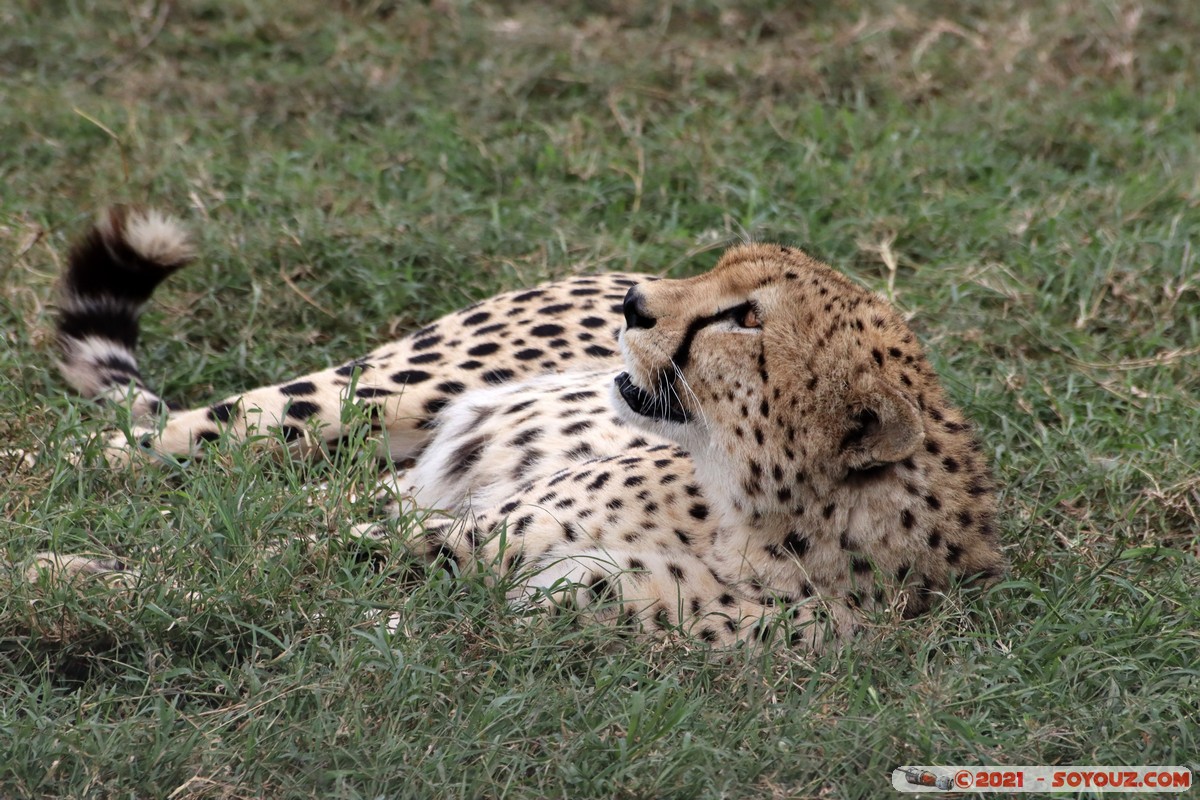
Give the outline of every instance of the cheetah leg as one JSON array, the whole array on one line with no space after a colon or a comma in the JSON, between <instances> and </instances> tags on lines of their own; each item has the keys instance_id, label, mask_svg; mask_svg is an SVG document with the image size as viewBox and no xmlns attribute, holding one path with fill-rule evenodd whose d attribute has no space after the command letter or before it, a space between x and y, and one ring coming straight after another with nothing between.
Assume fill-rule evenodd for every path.
<instances>
[{"instance_id":1,"label":"cheetah leg","mask_svg":"<svg viewBox=\"0 0 1200 800\"><path fill-rule=\"evenodd\" d=\"M615 552L594 548L558 558L541 557L530 568L530 575L510 594L518 606L531 604L582 609L598 621L613 624L639 623L642 630L666 636L674 630L721 648L764 642L782 634L793 649L817 653L852 633L856 620L845 605L812 597L802 604L785 607L758 602L747 597L735 586L720 580L698 556L680 552L669 554L633 549Z\"/></svg>"},{"instance_id":2,"label":"cheetah leg","mask_svg":"<svg viewBox=\"0 0 1200 800\"><path fill-rule=\"evenodd\" d=\"M371 520L353 524L348 531L348 536L352 539L370 542L379 542L393 538L396 521L408 514L420 514L422 510L414 498L408 479L409 470L393 470L380 474L372 498Z\"/></svg>"},{"instance_id":3,"label":"cheetah leg","mask_svg":"<svg viewBox=\"0 0 1200 800\"><path fill-rule=\"evenodd\" d=\"M508 598L515 608L576 609L606 624L638 623L643 630L665 636L676 630L723 648L769 640L778 634L786 635L790 647L814 653L852 636L860 623L857 615L841 601L810 598L800 604L778 605L752 599L734 582L724 581L699 555L681 548L666 552L658 548L610 547L584 542L569 542L559 534L565 529L554 523L555 540L547 546L549 529L540 519L522 531L506 525L505 536L485 536L465 518L427 526L422 547L429 558L448 558L461 567L473 563L484 563L490 571L511 576L515 581Z\"/></svg>"},{"instance_id":4,"label":"cheetah leg","mask_svg":"<svg viewBox=\"0 0 1200 800\"><path fill-rule=\"evenodd\" d=\"M759 602L747 597L738 587L719 579L703 560L691 553L665 553L635 549L615 552L594 548L554 560L542 556L514 594L524 601L548 597L557 605L579 608L599 621L613 624L637 621L643 630L663 635L675 630L722 648L768 641L777 634L785 635L790 646L808 652L818 652L853 632L854 616L843 604L811 598L805 603L786 607Z\"/></svg>"},{"instance_id":5,"label":"cheetah leg","mask_svg":"<svg viewBox=\"0 0 1200 800\"><path fill-rule=\"evenodd\" d=\"M130 588L135 584L139 576L138 572L129 568L120 560L84 555L65 555L48 552L42 552L34 555L30 564L25 571L25 580L32 584L47 578L54 581L65 581L73 583L87 580L100 582L113 587Z\"/></svg>"},{"instance_id":6,"label":"cheetah leg","mask_svg":"<svg viewBox=\"0 0 1200 800\"><path fill-rule=\"evenodd\" d=\"M270 444L282 440L299 452L339 443L366 424L383 439L377 456L397 461L413 456L430 437L430 405L443 397L434 390L404 384L404 372L388 375L386 362L373 363L370 356L360 361L303 376L281 384L254 389L206 407L172 413L161 428L136 427L131 438L122 433L112 436L106 444L105 457L111 463L126 463L133 451L142 450L184 459L198 456L204 443L225 438L238 441L259 437Z\"/></svg>"}]
</instances>

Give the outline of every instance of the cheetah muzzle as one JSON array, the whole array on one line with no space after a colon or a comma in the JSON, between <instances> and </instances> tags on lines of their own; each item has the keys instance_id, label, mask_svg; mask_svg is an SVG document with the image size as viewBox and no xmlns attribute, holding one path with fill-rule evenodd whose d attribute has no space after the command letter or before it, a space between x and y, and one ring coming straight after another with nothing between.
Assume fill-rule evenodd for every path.
<instances>
[{"instance_id":1,"label":"cheetah muzzle","mask_svg":"<svg viewBox=\"0 0 1200 800\"><path fill-rule=\"evenodd\" d=\"M664 372L660 374L657 389L652 392L638 387L627 372L621 372L614 378L614 384L620 397L632 413L652 420L685 424L692 420L691 414L683 408L678 390L674 388Z\"/></svg>"}]
</instances>

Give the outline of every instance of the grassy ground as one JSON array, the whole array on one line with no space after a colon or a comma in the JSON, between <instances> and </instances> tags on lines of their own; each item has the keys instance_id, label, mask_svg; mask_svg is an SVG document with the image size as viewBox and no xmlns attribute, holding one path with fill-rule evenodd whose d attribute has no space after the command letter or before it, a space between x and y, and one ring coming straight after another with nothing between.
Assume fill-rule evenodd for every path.
<instances>
[{"instance_id":1,"label":"grassy ground","mask_svg":"<svg viewBox=\"0 0 1200 800\"><path fill-rule=\"evenodd\" d=\"M1180 0L761 3L702 0L541 4L356 0L190 0L186 3L18 0L0 7L0 480L1 560L19 562L38 549L113 553L148 564L147 590L132 600L96 587L82 593L9 581L0 598L0 797L881 797L897 764L1198 764L1200 477L1200 150L1197 146L1200 5ZM712 264L715 246L745 235L803 245L896 299L932 350L952 392L979 422L1001 482L1013 579L984 598L952 598L931 616L880 636L876 647L811 659L784 652L722 656L684 646L653 647L559 621L522 625L482 582L375 575L335 540L360 510L339 499L320 506L313 485L329 480L334 498L367 477L352 461L268 464L236 448L181 475L69 468L61 456L96 423L53 374L48 302L69 241L98 207L115 200L150 202L182 213L197 231L204 258L167 287L146 322L143 366L171 398L190 403L343 360L473 298L575 270L634 269L684 275ZM379 608L400 612L404 625L392 636L377 622ZM295 537L329 532L334 543L304 547ZM6 451L14 447L40 454L32 466Z\"/></svg>"}]
</instances>

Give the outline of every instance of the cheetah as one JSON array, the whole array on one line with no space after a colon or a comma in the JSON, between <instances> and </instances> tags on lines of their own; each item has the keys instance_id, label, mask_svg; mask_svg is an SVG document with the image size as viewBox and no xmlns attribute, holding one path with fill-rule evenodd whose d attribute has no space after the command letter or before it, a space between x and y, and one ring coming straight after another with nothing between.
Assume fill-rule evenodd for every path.
<instances>
[{"instance_id":1,"label":"cheetah","mask_svg":"<svg viewBox=\"0 0 1200 800\"><path fill-rule=\"evenodd\" d=\"M344 408L355 405L375 433L380 460L401 466L380 481L393 497L391 516L412 508L430 511L406 545L429 562L511 578L511 602L571 608L601 622L631 624L653 635L681 633L718 647L765 641L786 627L791 645L816 650L854 636L871 614L917 617L957 580L993 582L1007 569L996 529L995 488L980 445L963 413L949 402L915 335L888 302L796 248L758 243L735 245L705 274L680 280L622 273L572 277L477 302L353 361L188 410L171 410L143 381L135 356L139 314L157 285L195 254L180 223L155 211L115 208L106 212L73 250L63 279L58 328L61 373L83 395L130 404L141 425L106 442L111 464L135 464L147 456L202 457L210 442L273 432L273 440L300 452L336 445L351 433ZM105 572L113 563L47 554L39 562L77 572ZM388 521L357 525L362 536L390 536Z\"/></svg>"}]
</instances>

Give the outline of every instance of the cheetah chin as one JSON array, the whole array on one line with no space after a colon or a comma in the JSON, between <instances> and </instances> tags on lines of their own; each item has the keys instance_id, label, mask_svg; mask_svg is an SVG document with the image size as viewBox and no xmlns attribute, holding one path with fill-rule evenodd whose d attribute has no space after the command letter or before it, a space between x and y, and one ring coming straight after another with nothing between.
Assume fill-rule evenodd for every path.
<instances>
[{"instance_id":1,"label":"cheetah chin","mask_svg":"<svg viewBox=\"0 0 1200 800\"><path fill-rule=\"evenodd\" d=\"M63 279L57 334L65 380L85 396L130 404L137 428L108 439L104 456L112 466L152 464L158 456L192 460L251 437L302 454L366 441L382 465L404 467L379 476L385 517L353 526L354 533L371 538L396 536L396 517L422 508L406 547L430 564L503 578L515 606L560 609L660 636L691 636L717 646L774 641L809 650L846 640L866 624L916 617L960 581L994 582L1006 569L995 523L995 493L986 458L969 422L948 399L915 334L888 302L797 249L765 244L733 246L710 272L677 281L624 273L575 276L485 299L343 364L236 393L191 410L172 410L144 381L135 354L139 316L156 285L197 255L181 223L155 211L118 208L105 212L71 253ZM39 574L107 577L115 591L137 591L136 571L119 561L40 553L29 568Z\"/></svg>"},{"instance_id":2,"label":"cheetah chin","mask_svg":"<svg viewBox=\"0 0 1200 800\"><path fill-rule=\"evenodd\" d=\"M636 386L627 372L621 372L613 379L616 395L633 414L655 421L685 424L692 421L692 415L683 407L677 390L673 388L663 373L658 383L658 388L654 393Z\"/></svg>"}]
</instances>

